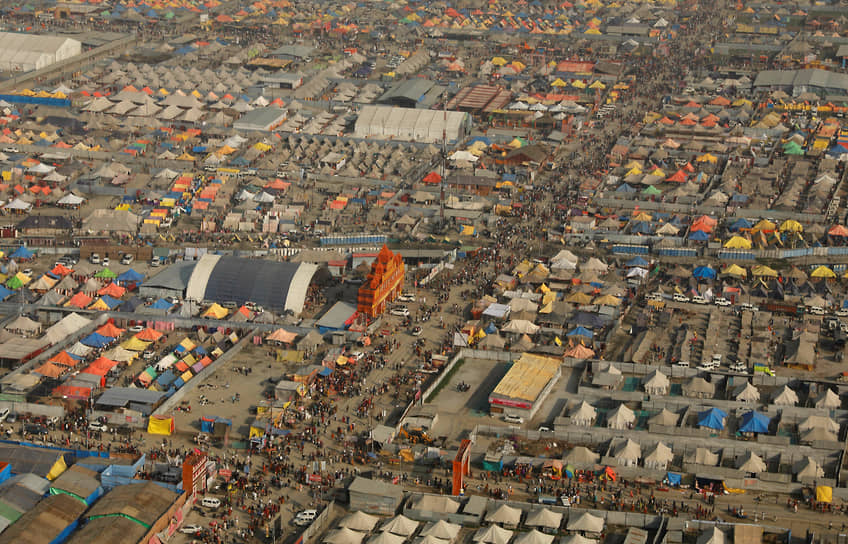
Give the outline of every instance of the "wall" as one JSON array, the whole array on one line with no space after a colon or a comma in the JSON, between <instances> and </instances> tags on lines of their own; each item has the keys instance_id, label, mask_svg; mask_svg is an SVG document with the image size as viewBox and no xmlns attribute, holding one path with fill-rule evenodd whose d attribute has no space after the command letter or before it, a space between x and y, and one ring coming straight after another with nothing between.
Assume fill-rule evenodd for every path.
<instances>
[{"instance_id":1,"label":"wall","mask_svg":"<svg viewBox=\"0 0 848 544\"><path fill-rule=\"evenodd\" d=\"M21 402L0 401L0 409L8 408L13 413L20 414L29 413L33 415L53 417L54 416L61 418L65 416L65 410L63 406L58 406Z\"/></svg>"},{"instance_id":2,"label":"wall","mask_svg":"<svg viewBox=\"0 0 848 544\"><path fill-rule=\"evenodd\" d=\"M335 508L335 501L331 501L318 515L315 519L303 532L300 538L301 544L309 544L314 541L317 542L319 535L321 535L329 525L334 516L333 515Z\"/></svg>"},{"instance_id":3,"label":"wall","mask_svg":"<svg viewBox=\"0 0 848 544\"><path fill-rule=\"evenodd\" d=\"M140 541L142 543L162 541L157 534L163 531L167 531L167 536L171 536L175 532L178 525L175 523L171 529L172 519L178 510L182 508L189 496L185 491L176 497L175 501L163 515L153 524L145 535Z\"/></svg>"}]
</instances>

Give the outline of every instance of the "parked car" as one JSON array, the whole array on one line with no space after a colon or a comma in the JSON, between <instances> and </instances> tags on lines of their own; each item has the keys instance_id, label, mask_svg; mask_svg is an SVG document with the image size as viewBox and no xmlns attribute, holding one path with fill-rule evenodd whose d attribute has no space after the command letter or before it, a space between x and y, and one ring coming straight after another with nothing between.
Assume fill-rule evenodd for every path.
<instances>
[{"instance_id":1,"label":"parked car","mask_svg":"<svg viewBox=\"0 0 848 544\"><path fill-rule=\"evenodd\" d=\"M110 258L108 257L103 257L102 261L102 265L105 267L109 266L110 264Z\"/></svg>"},{"instance_id":2,"label":"parked car","mask_svg":"<svg viewBox=\"0 0 848 544\"><path fill-rule=\"evenodd\" d=\"M134 256L130 254L124 254L121 259L121 261L120 261L122 265L130 265L133 261L134 260Z\"/></svg>"},{"instance_id":3,"label":"parked car","mask_svg":"<svg viewBox=\"0 0 848 544\"><path fill-rule=\"evenodd\" d=\"M299 512L295 517L293 522L297 525L307 525L313 522L318 514L317 510L313 509L309 509Z\"/></svg>"},{"instance_id":4,"label":"parked car","mask_svg":"<svg viewBox=\"0 0 848 544\"><path fill-rule=\"evenodd\" d=\"M47 427L41 424L26 424L25 427L25 433L33 435L47 435L48 431Z\"/></svg>"},{"instance_id":5,"label":"parked car","mask_svg":"<svg viewBox=\"0 0 848 544\"><path fill-rule=\"evenodd\" d=\"M90 263L96 265L101 263L101 259L98 253L92 253L89 258Z\"/></svg>"},{"instance_id":6,"label":"parked car","mask_svg":"<svg viewBox=\"0 0 848 544\"><path fill-rule=\"evenodd\" d=\"M834 314L835 316L840 317L848 317L848 308L841 308L837 310L836 310Z\"/></svg>"},{"instance_id":7,"label":"parked car","mask_svg":"<svg viewBox=\"0 0 848 544\"><path fill-rule=\"evenodd\" d=\"M415 302L416 298L413 294L404 293L399 296L397 300L403 302Z\"/></svg>"},{"instance_id":8,"label":"parked car","mask_svg":"<svg viewBox=\"0 0 848 544\"><path fill-rule=\"evenodd\" d=\"M690 301L689 297L679 293L675 293L672 298L673 298L673 301L678 302L686 302L686 303L690 302Z\"/></svg>"},{"instance_id":9,"label":"parked car","mask_svg":"<svg viewBox=\"0 0 848 544\"><path fill-rule=\"evenodd\" d=\"M108 426L98 421L92 421L89 425L88 429L92 431L105 432L109 432Z\"/></svg>"},{"instance_id":10,"label":"parked car","mask_svg":"<svg viewBox=\"0 0 848 544\"><path fill-rule=\"evenodd\" d=\"M707 304L707 301L703 296L697 295L693 297L691 301L696 304L700 304L703 305Z\"/></svg>"},{"instance_id":11,"label":"parked car","mask_svg":"<svg viewBox=\"0 0 848 544\"><path fill-rule=\"evenodd\" d=\"M408 309L404 306L400 306L391 309L389 313L395 316L405 317L409 317L410 313Z\"/></svg>"},{"instance_id":12,"label":"parked car","mask_svg":"<svg viewBox=\"0 0 848 544\"><path fill-rule=\"evenodd\" d=\"M523 424L524 423L524 419L520 416L515 415L511 414L505 414L503 420L509 423Z\"/></svg>"},{"instance_id":13,"label":"parked car","mask_svg":"<svg viewBox=\"0 0 848 544\"><path fill-rule=\"evenodd\" d=\"M216 508L220 507L221 503L220 499L212 497L204 497L201 501L201 505L208 508Z\"/></svg>"},{"instance_id":14,"label":"parked car","mask_svg":"<svg viewBox=\"0 0 848 544\"><path fill-rule=\"evenodd\" d=\"M179 529L181 533L188 534L196 534L202 532L203 528L199 525L195 524L190 524L184 526Z\"/></svg>"},{"instance_id":15,"label":"parked car","mask_svg":"<svg viewBox=\"0 0 848 544\"><path fill-rule=\"evenodd\" d=\"M714 300L714 304L718 306L731 306L732 304L729 300L723 297L718 297Z\"/></svg>"}]
</instances>

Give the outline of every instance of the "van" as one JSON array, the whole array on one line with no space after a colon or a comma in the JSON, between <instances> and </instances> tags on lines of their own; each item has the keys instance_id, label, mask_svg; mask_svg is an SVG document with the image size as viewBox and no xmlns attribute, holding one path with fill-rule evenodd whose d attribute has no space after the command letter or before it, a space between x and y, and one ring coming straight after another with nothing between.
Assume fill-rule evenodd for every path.
<instances>
[{"instance_id":1,"label":"van","mask_svg":"<svg viewBox=\"0 0 848 544\"><path fill-rule=\"evenodd\" d=\"M706 361L701 364L703 365L697 366L698 370L706 371L710 371L715 370L719 368L720 364L714 360Z\"/></svg>"},{"instance_id":2,"label":"van","mask_svg":"<svg viewBox=\"0 0 848 544\"><path fill-rule=\"evenodd\" d=\"M522 424L524 423L524 419L521 417L516 415L510 414L505 414L503 420L509 423Z\"/></svg>"},{"instance_id":3,"label":"van","mask_svg":"<svg viewBox=\"0 0 848 544\"><path fill-rule=\"evenodd\" d=\"M816 306L812 306L814 307L810 307L809 312L810 314L815 315L824 315L824 312L825 313L823 308Z\"/></svg>"},{"instance_id":4,"label":"van","mask_svg":"<svg viewBox=\"0 0 848 544\"><path fill-rule=\"evenodd\" d=\"M690 302L690 299L686 296L682 294L678 293L675 293L672 298L676 302Z\"/></svg>"},{"instance_id":5,"label":"van","mask_svg":"<svg viewBox=\"0 0 848 544\"><path fill-rule=\"evenodd\" d=\"M707 301L703 296L697 295L692 298L692 302L696 304L700 304L703 305L707 304Z\"/></svg>"},{"instance_id":6,"label":"van","mask_svg":"<svg viewBox=\"0 0 848 544\"><path fill-rule=\"evenodd\" d=\"M201 501L201 505L205 507L212 508L216 508L220 507L221 503L220 499L212 497L204 497Z\"/></svg>"},{"instance_id":7,"label":"van","mask_svg":"<svg viewBox=\"0 0 848 544\"><path fill-rule=\"evenodd\" d=\"M681 368L689 368L691 364L687 361L676 361L673 365L673 366Z\"/></svg>"},{"instance_id":8,"label":"van","mask_svg":"<svg viewBox=\"0 0 848 544\"><path fill-rule=\"evenodd\" d=\"M736 362L729 366L730 371L740 373L747 372L747 367L744 363L740 362Z\"/></svg>"}]
</instances>

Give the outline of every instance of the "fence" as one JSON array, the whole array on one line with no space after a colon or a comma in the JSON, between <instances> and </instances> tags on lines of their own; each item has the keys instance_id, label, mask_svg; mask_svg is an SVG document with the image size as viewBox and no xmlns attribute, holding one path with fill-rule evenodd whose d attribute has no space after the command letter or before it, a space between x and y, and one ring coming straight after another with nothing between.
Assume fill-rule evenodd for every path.
<instances>
[{"instance_id":1,"label":"fence","mask_svg":"<svg viewBox=\"0 0 848 544\"><path fill-rule=\"evenodd\" d=\"M360 234L355 235L333 236L320 237L320 245L381 245L387 243L388 239L387 235Z\"/></svg>"},{"instance_id":2,"label":"fence","mask_svg":"<svg viewBox=\"0 0 848 544\"><path fill-rule=\"evenodd\" d=\"M8 408L10 413L23 414L27 413L38 416L55 417L63 418L65 414L65 410L63 406L57 406L24 402L0 401L0 409Z\"/></svg>"}]
</instances>

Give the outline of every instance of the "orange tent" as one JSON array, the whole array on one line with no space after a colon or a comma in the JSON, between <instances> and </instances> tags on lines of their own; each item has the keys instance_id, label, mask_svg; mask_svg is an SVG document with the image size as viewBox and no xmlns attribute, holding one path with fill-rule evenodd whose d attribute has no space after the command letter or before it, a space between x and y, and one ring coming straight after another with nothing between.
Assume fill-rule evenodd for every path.
<instances>
[{"instance_id":1,"label":"orange tent","mask_svg":"<svg viewBox=\"0 0 848 544\"><path fill-rule=\"evenodd\" d=\"M115 326L111 321L106 323L95 331L100 335L114 338L118 338L123 334L124 330Z\"/></svg>"},{"instance_id":2,"label":"orange tent","mask_svg":"<svg viewBox=\"0 0 848 544\"><path fill-rule=\"evenodd\" d=\"M106 295L110 296L114 298L119 298L123 296L126 292L125 288L114 283L110 283L97 291L98 295Z\"/></svg>"},{"instance_id":3,"label":"orange tent","mask_svg":"<svg viewBox=\"0 0 848 544\"><path fill-rule=\"evenodd\" d=\"M136 338L140 340L154 342L160 339L164 335L152 328L146 328L140 332L135 335L135 339Z\"/></svg>"},{"instance_id":4,"label":"orange tent","mask_svg":"<svg viewBox=\"0 0 848 544\"><path fill-rule=\"evenodd\" d=\"M34 373L39 374L44 377L57 378L63 374L67 370L62 367L50 362L47 362L32 371Z\"/></svg>"},{"instance_id":5,"label":"orange tent","mask_svg":"<svg viewBox=\"0 0 848 544\"><path fill-rule=\"evenodd\" d=\"M72 367L76 366L80 361L74 358L64 350L51 357L48 361L56 364L65 366Z\"/></svg>"},{"instance_id":6,"label":"orange tent","mask_svg":"<svg viewBox=\"0 0 848 544\"><path fill-rule=\"evenodd\" d=\"M672 175L667 178L666 181L671 182L675 182L682 183L686 181L687 177L686 173L679 169L679 170Z\"/></svg>"},{"instance_id":7,"label":"orange tent","mask_svg":"<svg viewBox=\"0 0 848 544\"><path fill-rule=\"evenodd\" d=\"M71 273L73 271L60 263L59 263L49 272L54 275L59 277L63 277Z\"/></svg>"}]
</instances>

